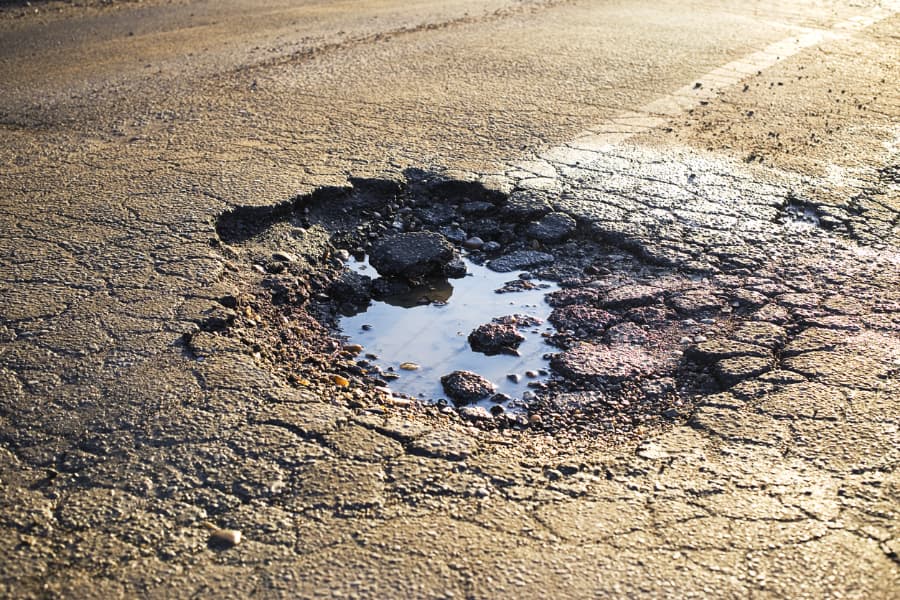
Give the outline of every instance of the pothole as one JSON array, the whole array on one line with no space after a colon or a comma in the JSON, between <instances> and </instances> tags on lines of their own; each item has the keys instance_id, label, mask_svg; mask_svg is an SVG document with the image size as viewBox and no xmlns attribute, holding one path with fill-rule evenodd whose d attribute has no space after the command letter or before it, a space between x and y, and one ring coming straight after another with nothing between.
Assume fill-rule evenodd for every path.
<instances>
[{"instance_id":1,"label":"pothole","mask_svg":"<svg viewBox=\"0 0 900 600\"><path fill-rule=\"evenodd\" d=\"M530 428L619 439L644 432L690 414L694 399L772 368L775 350L704 347L766 302L763 294L725 289L705 277L648 262L602 240L589 223L579 224L540 192L504 192L476 183L449 179L419 171L407 171L405 180L352 180L349 187L324 188L273 207L241 207L223 214L216 225L223 251L231 260L243 291L223 300L225 314L210 319L203 335L229 338L292 384L361 410L379 412L390 406L415 406L422 410L456 413L484 428Z\"/></svg>"}]
</instances>

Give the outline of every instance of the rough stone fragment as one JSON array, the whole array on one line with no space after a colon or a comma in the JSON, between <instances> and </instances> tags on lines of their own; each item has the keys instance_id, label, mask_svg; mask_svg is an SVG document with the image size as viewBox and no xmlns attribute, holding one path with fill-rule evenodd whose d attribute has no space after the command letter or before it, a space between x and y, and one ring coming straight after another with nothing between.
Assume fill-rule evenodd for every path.
<instances>
[{"instance_id":1,"label":"rough stone fragment","mask_svg":"<svg viewBox=\"0 0 900 600\"><path fill-rule=\"evenodd\" d=\"M551 264L556 260L551 254L542 252L527 250L521 250L512 252L490 261L487 266L492 270L501 273Z\"/></svg>"},{"instance_id":2,"label":"rough stone fragment","mask_svg":"<svg viewBox=\"0 0 900 600\"><path fill-rule=\"evenodd\" d=\"M473 421L487 421L492 420L493 416L484 408L480 406L464 406L459 408L459 413L462 418Z\"/></svg>"},{"instance_id":3,"label":"rough stone fragment","mask_svg":"<svg viewBox=\"0 0 900 600\"><path fill-rule=\"evenodd\" d=\"M410 278L416 278L433 274L441 274L446 266L455 258L454 246L441 234L432 232L411 232L380 239L371 248L370 263L382 276L400 276Z\"/></svg>"},{"instance_id":4,"label":"rough stone fragment","mask_svg":"<svg viewBox=\"0 0 900 600\"><path fill-rule=\"evenodd\" d=\"M495 386L488 380L473 372L472 371L455 371L441 378L442 386L449 397L459 404L464 404L474 402L491 396L495 391Z\"/></svg>"},{"instance_id":5,"label":"rough stone fragment","mask_svg":"<svg viewBox=\"0 0 900 600\"><path fill-rule=\"evenodd\" d=\"M478 327L469 334L468 341L473 351L481 352L487 355L506 354L515 354L515 350L525 339L512 324L488 323Z\"/></svg>"},{"instance_id":6,"label":"rough stone fragment","mask_svg":"<svg viewBox=\"0 0 900 600\"><path fill-rule=\"evenodd\" d=\"M370 277L353 271L345 270L338 277L328 288L328 295L334 299L343 302L348 302L354 304L363 304L368 302L371 297L373 280Z\"/></svg>"}]
</instances>

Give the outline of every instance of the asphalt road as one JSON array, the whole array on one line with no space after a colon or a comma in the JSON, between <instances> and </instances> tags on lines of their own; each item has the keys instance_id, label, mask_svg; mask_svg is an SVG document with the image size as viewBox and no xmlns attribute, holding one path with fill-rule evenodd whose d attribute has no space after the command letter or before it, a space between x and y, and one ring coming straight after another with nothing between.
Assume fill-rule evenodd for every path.
<instances>
[{"instance_id":1,"label":"asphalt road","mask_svg":"<svg viewBox=\"0 0 900 600\"><path fill-rule=\"evenodd\" d=\"M0 3L0 590L7 597L705 597L892 598L900 587L900 188L900 7L894 2L484 2L149 2ZM260 280L243 249L218 238L216 220L232 207L270 206L354 176L398 180L406 169L422 169L535 199L572 216L591 238L633 258L646 286L678 284L685 297L738 303L707 323L711 346L683 348L720 386L690 399L693 412L615 443L531 428L505 435L474 428L454 416L399 405L373 410L346 401L344 388L309 389L287 382L279 368L227 336L199 330L225 312L222 296L248 294ZM234 547L217 527L242 532Z\"/></svg>"}]
</instances>

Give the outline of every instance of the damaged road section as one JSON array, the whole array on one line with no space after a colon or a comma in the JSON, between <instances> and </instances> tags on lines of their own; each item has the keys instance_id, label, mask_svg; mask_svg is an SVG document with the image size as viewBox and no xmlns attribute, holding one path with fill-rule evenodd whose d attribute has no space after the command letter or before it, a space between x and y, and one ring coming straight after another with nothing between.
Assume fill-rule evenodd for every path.
<instances>
[{"instance_id":1,"label":"damaged road section","mask_svg":"<svg viewBox=\"0 0 900 600\"><path fill-rule=\"evenodd\" d=\"M691 415L696 406L715 393L782 372L782 349L803 327L803 292L783 283L784 277L774 270L766 275L751 273L749 259L757 268L767 245L780 236L813 235L779 224L794 191L770 185L758 185L746 204L759 213L759 226L718 209L704 217L736 224L725 245L696 236L710 228L691 229L693 215L684 207L685 185L671 199L668 231L686 231L675 250L671 237L653 243L636 227L632 237L620 229L629 222L665 221L658 206L665 183L649 176L644 182L656 191L630 210L622 193L627 172L602 180L602 164L588 169L561 168L563 188L533 189L457 179L409 169L402 179L353 179L347 187L324 188L272 207L239 207L221 215L216 228L235 277L236 293L222 299L222 310L187 341L197 359L218 344L237 346L296 386L363 411L379 412L385 404L459 415L485 429L530 429L619 440L631 438ZM453 282L484 266L509 278L486 294L513 295L543 280L555 284L541 298L549 311L547 319L516 326L516 315L484 313L470 331L449 331L423 327L421 335L434 337L434 344L461 344L460 356L519 355L518 344L528 337L541 336L543 363L498 377L446 359L431 365L415 356L378 356L340 327L343 316L362 314L371 303L383 301L409 307L453 305ZM396 382L412 371L434 382L424 393L396 393ZM627 214L615 229L597 211ZM738 245L736 237L744 229L760 239ZM402 320L379 335L398 335L406 325ZM695 183L694 165L686 165L687 183ZM353 267L365 261L371 267L368 272Z\"/></svg>"}]
</instances>

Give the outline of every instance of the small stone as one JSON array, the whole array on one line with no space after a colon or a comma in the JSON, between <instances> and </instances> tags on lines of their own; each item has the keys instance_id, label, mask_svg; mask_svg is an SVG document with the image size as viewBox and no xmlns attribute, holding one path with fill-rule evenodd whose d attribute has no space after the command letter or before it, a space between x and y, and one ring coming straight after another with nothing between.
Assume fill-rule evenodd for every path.
<instances>
[{"instance_id":1,"label":"small stone","mask_svg":"<svg viewBox=\"0 0 900 600\"><path fill-rule=\"evenodd\" d=\"M412 401L409 399L391 395L385 398L385 403L389 404L396 407L408 407L412 405Z\"/></svg>"},{"instance_id":2,"label":"small stone","mask_svg":"<svg viewBox=\"0 0 900 600\"><path fill-rule=\"evenodd\" d=\"M486 243L478 236L469 238L465 241L463 245L466 249L473 250L478 250L482 248Z\"/></svg>"},{"instance_id":3,"label":"small stone","mask_svg":"<svg viewBox=\"0 0 900 600\"><path fill-rule=\"evenodd\" d=\"M348 344L343 346L342 350L351 354L356 355L362 352L363 346L359 344Z\"/></svg>"},{"instance_id":4,"label":"small stone","mask_svg":"<svg viewBox=\"0 0 900 600\"><path fill-rule=\"evenodd\" d=\"M513 382L514 383L519 383L521 380L521 375L515 373L511 373L506 375L507 379Z\"/></svg>"},{"instance_id":5,"label":"small stone","mask_svg":"<svg viewBox=\"0 0 900 600\"><path fill-rule=\"evenodd\" d=\"M486 497L490 495L489 491L485 487L481 487L476 490L475 491L474 495L477 497L482 498Z\"/></svg>"},{"instance_id":6,"label":"small stone","mask_svg":"<svg viewBox=\"0 0 900 600\"><path fill-rule=\"evenodd\" d=\"M210 546L223 549L234 547L240 543L242 538L242 535L240 531L231 529L215 529L210 534L208 542Z\"/></svg>"},{"instance_id":7,"label":"small stone","mask_svg":"<svg viewBox=\"0 0 900 600\"><path fill-rule=\"evenodd\" d=\"M525 375L530 378L535 378L539 376L538 372L533 370L529 370L525 372Z\"/></svg>"},{"instance_id":8,"label":"small stone","mask_svg":"<svg viewBox=\"0 0 900 600\"><path fill-rule=\"evenodd\" d=\"M459 413L461 417L471 421L488 421L492 419L492 415L484 408L480 406L464 406L459 408Z\"/></svg>"},{"instance_id":9,"label":"small stone","mask_svg":"<svg viewBox=\"0 0 900 600\"><path fill-rule=\"evenodd\" d=\"M293 254L283 251L275 251L272 256L276 260L291 263L296 262L297 258Z\"/></svg>"},{"instance_id":10,"label":"small stone","mask_svg":"<svg viewBox=\"0 0 900 600\"><path fill-rule=\"evenodd\" d=\"M528 419L529 425L534 426L543 426L543 421L542 417L538 414L532 414Z\"/></svg>"},{"instance_id":11,"label":"small stone","mask_svg":"<svg viewBox=\"0 0 900 600\"><path fill-rule=\"evenodd\" d=\"M674 419L678 417L680 412L675 408L668 408L662 412L662 416L669 419Z\"/></svg>"},{"instance_id":12,"label":"small stone","mask_svg":"<svg viewBox=\"0 0 900 600\"><path fill-rule=\"evenodd\" d=\"M490 253L495 253L501 250L502 247L501 244L495 241L490 241L485 243L483 247L481 248L483 252Z\"/></svg>"},{"instance_id":13,"label":"small stone","mask_svg":"<svg viewBox=\"0 0 900 600\"><path fill-rule=\"evenodd\" d=\"M481 352L487 355L508 354L514 354L515 350L525 339L512 324L488 323L478 327L469 334L468 341L473 351Z\"/></svg>"},{"instance_id":14,"label":"small stone","mask_svg":"<svg viewBox=\"0 0 900 600\"><path fill-rule=\"evenodd\" d=\"M495 391L495 387L491 382L477 374L469 371L458 370L441 377L441 382L445 392L458 404L464 404L474 402L491 396Z\"/></svg>"},{"instance_id":15,"label":"small stone","mask_svg":"<svg viewBox=\"0 0 900 600\"><path fill-rule=\"evenodd\" d=\"M551 481L557 481L563 477L563 473L556 469L547 469L545 472L545 476Z\"/></svg>"},{"instance_id":16,"label":"small stone","mask_svg":"<svg viewBox=\"0 0 900 600\"><path fill-rule=\"evenodd\" d=\"M333 375L332 380L337 386L342 387L348 387L350 383L348 379L339 375Z\"/></svg>"},{"instance_id":17,"label":"small stone","mask_svg":"<svg viewBox=\"0 0 900 600\"><path fill-rule=\"evenodd\" d=\"M420 365L413 362L404 362L399 365L399 368L403 370L412 371L420 369Z\"/></svg>"},{"instance_id":18,"label":"small stone","mask_svg":"<svg viewBox=\"0 0 900 600\"><path fill-rule=\"evenodd\" d=\"M339 259L342 262L347 262L350 258L350 252L345 249L340 249L335 253L335 257Z\"/></svg>"}]
</instances>

